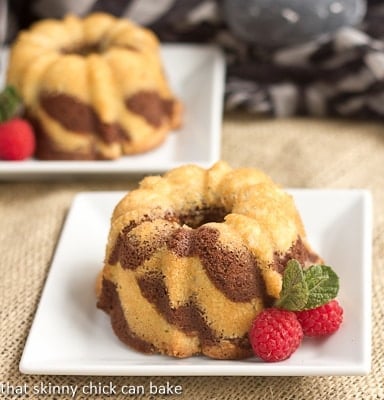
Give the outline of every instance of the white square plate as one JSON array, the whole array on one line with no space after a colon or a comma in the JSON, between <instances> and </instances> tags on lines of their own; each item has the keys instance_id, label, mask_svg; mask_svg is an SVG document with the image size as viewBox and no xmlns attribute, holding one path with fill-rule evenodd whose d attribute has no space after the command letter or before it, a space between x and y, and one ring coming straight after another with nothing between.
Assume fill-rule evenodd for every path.
<instances>
[{"instance_id":1,"label":"white square plate","mask_svg":"<svg viewBox=\"0 0 384 400\"><path fill-rule=\"evenodd\" d=\"M0 161L0 180L19 179L25 180L46 177L56 177L68 175L94 175L140 173L160 173L183 164L192 163L207 167L219 159L220 155L224 86L225 64L223 54L217 47L201 45L169 45L162 45L162 56L166 72L172 88L175 93L182 101L184 108L183 126L177 131L171 132L164 143L158 148L143 154L122 157L118 160L106 161L42 161L31 159L19 162ZM2 53L4 63L6 63L6 53ZM5 78L0 76L0 87Z\"/></svg>"},{"instance_id":2,"label":"white square plate","mask_svg":"<svg viewBox=\"0 0 384 400\"><path fill-rule=\"evenodd\" d=\"M111 213L118 200L123 196L123 192L87 192L78 194L69 213L58 244L51 267L20 363L20 372L32 374L127 375L260 375L362 375L369 372L371 359L371 324L370 320L371 294L371 200L369 192L362 190L291 190L303 219L310 240L313 246L335 270L340 278L339 300L345 311L344 321L339 331L327 339L317 340L305 340L299 349L286 361L275 363L264 363L255 358L237 361L222 361L199 357L178 359L162 356L141 354L122 344L113 333L108 316L96 307L95 289L95 278L102 266Z\"/></svg>"}]
</instances>

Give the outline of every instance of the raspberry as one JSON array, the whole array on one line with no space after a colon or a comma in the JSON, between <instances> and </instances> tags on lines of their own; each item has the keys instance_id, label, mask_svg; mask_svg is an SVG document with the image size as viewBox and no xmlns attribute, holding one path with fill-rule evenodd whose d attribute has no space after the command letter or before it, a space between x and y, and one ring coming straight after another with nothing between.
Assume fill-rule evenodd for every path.
<instances>
[{"instance_id":1,"label":"raspberry","mask_svg":"<svg viewBox=\"0 0 384 400\"><path fill-rule=\"evenodd\" d=\"M296 315L302 327L303 331L306 336L322 336L331 334L338 330L343 319L343 309L336 300L332 300L332 301L313 309L296 312Z\"/></svg>"},{"instance_id":2,"label":"raspberry","mask_svg":"<svg viewBox=\"0 0 384 400\"><path fill-rule=\"evenodd\" d=\"M18 118L14 118L0 124L0 159L11 161L12 160L23 160L29 157L34 153L35 147L35 138L33 130L30 124L25 120Z\"/></svg>"},{"instance_id":3,"label":"raspberry","mask_svg":"<svg viewBox=\"0 0 384 400\"><path fill-rule=\"evenodd\" d=\"M290 357L299 346L303 336L303 332L300 324L294 312L275 308L266 308L257 316L252 325L249 334L249 339L254 352L257 356L263 360L272 362L281 361Z\"/></svg>"}]
</instances>

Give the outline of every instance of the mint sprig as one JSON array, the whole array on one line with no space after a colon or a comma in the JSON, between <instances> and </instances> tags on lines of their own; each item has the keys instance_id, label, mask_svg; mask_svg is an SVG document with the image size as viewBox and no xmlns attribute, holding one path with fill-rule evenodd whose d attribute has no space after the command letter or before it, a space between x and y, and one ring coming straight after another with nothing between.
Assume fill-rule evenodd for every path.
<instances>
[{"instance_id":1,"label":"mint sprig","mask_svg":"<svg viewBox=\"0 0 384 400\"><path fill-rule=\"evenodd\" d=\"M21 98L14 87L8 84L0 93L0 122L4 122L10 119L17 114L20 108L21 104Z\"/></svg>"},{"instance_id":2,"label":"mint sprig","mask_svg":"<svg viewBox=\"0 0 384 400\"><path fill-rule=\"evenodd\" d=\"M337 296L339 288L339 276L334 272L330 266L324 265L312 265L309 269L304 271L304 276L307 283L309 296L305 308L310 309L318 307L321 305L326 303L333 299Z\"/></svg>"},{"instance_id":3,"label":"mint sprig","mask_svg":"<svg viewBox=\"0 0 384 400\"><path fill-rule=\"evenodd\" d=\"M287 264L283 277L282 289L280 294L280 298L276 301L275 306L281 308L292 311L298 311L315 308L327 303L336 297L339 289L339 278L330 266L317 264L311 266L307 269L303 269L298 260L292 259Z\"/></svg>"},{"instance_id":4,"label":"mint sprig","mask_svg":"<svg viewBox=\"0 0 384 400\"><path fill-rule=\"evenodd\" d=\"M283 276L282 291L281 289L280 297L277 301L275 305L280 308L283 308L289 310L300 310L304 308L308 300L308 285L305 279L304 272L297 260L293 259L288 262L285 270Z\"/></svg>"}]
</instances>

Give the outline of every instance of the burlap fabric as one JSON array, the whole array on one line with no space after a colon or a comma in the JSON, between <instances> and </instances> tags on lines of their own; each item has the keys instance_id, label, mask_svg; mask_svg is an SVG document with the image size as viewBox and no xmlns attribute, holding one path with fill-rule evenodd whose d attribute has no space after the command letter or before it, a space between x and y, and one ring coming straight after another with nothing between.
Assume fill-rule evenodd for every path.
<instances>
[{"instance_id":1,"label":"burlap fabric","mask_svg":"<svg viewBox=\"0 0 384 400\"><path fill-rule=\"evenodd\" d=\"M260 120L245 115L226 115L223 126L222 157L234 166L255 166L261 168L286 187L316 188L367 188L372 191L374 207L373 258L373 326L372 371L369 375L361 377L96 377L70 376L41 376L23 375L18 372L18 366L27 335L29 331L62 226L74 195L79 191L90 190L124 190L134 188L138 178L128 177L118 180L104 179L89 181L71 180L51 182L0 182L0 327L0 384L25 385L30 388L37 384L68 385L84 386L91 380L96 383L122 385L149 385L150 381L157 385L169 384L182 386L182 394L174 397L190 399L333 399L384 399L384 308L382 299L384 287L384 128L380 124L329 120L298 119L280 120ZM142 396L112 396L112 398L128 398L159 399L164 397L146 394ZM7 394L2 398L37 398L34 394L20 396ZM70 398L66 396L42 395L38 398ZM106 398L106 396L93 396L90 398ZM77 395L78 399L91 397Z\"/></svg>"}]
</instances>

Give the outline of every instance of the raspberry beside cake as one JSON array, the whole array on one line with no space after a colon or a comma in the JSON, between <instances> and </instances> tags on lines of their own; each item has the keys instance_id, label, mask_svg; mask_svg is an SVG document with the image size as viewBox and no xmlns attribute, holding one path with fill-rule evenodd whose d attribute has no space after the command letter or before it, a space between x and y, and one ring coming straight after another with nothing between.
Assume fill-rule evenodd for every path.
<instances>
[{"instance_id":1,"label":"raspberry beside cake","mask_svg":"<svg viewBox=\"0 0 384 400\"><path fill-rule=\"evenodd\" d=\"M302 222L291 197L259 170L246 168L233 169L223 162L219 162L207 170L191 164L170 171L163 176L152 176L144 178L137 189L130 192L117 204L112 217L104 267L101 275L97 306L110 314L113 330L123 342L143 352L164 354L177 357L185 357L200 354L219 359L233 359L251 356L252 352L247 333L256 315L281 293L282 274L288 259L295 258L305 265L321 260L308 245Z\"/></svg>"},{"instance_id":2,"label":"raspberry beside cake","mask_svg":"<svg viewBox=\"0 0 384 400\"><path fill-rule=\"evenodd\" d=\"M62 20L47 19L36 23L28 30L21 32L11 49L7 78L8 83L14 86L21 95L28 116L33 123L37 136L37 157L43 159L114 159L126 154L141 153L159 146L170 131L178 127L181 121L181 104L172 92L165 76L159 50L159 42L152 32L125 19L119 19L105 13L95 13L81 19L71 14Z\"/></svg>"}]
</instances>

